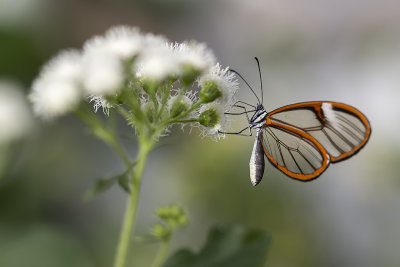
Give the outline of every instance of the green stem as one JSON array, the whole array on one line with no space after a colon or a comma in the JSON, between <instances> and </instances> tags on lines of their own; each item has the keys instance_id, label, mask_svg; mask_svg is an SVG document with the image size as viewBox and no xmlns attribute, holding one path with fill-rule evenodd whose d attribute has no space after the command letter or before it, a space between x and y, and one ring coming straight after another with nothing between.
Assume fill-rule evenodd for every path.
<instances>
[{"instance_id":1,"label":"green stem","mask_svg":"<svg viewBox=\"0 0 400 267\"><path fill-rule=\"evenodd\" d=\"M163 96L162 100L162 104L157 115L157 120L159 119L164 111L164 109L167 103L168 98L170 94L172 86L172 83L169 83L167 86L166 91Z\"/></svg>"},{"instance_id":2,"label":"green stem","mask_svg":"<svg viewBox=\"0 0 400 267\"><path fill-rule=\"evenodd\" d=\"M117 104L116 109L128 122L133 124L134 125L138 125L138 124L140 125L141 124L137 121L136 120L123 106L118 105Z\"/></svg>"},{"instance_id":3,"label":"green stem","mask_svg":"<svg viewBox=\"0 0 400 267\"><path fill-rule=\"evenodd\" d=\"M161 267L165 260L168 254L169 247L170 243L170 237L169 237L164 240L163 240L155 258L154 263L153 261L152 267Z\"/></svg>"},{"instance_id":4,"label":"green stem","mask_svg":"<svg viewBox=\"0 0 400 267\"><path fill-rule=\"evenodd\" d=\"M202 103L203 102L199 101L196 103L189 109L185 112L184 112L175 118L170 120L165 123L164 122L164 126L166 126L170 124L175 123L180 119L186 116L191 112L200 106Z\"/></svg>"},{"instance_id":5,"label":"green stem","mask_svg":"<svg viewBox=\"0 0 400 267\"><path fill-rule=\"evenodd\" d=\"M143 173L147 158L147 157L153 146L153 140L148 140L141 138L143 139L139 139L139 151L137 159L137 163L135 168L132 174L132 181L131 179L132 190L129 197L126 209L123 223L121 231L114 264L114 267L124 267L126 263L128 251L133 231L135 224L135 217L137 209L141 182L141 178Z\"/></svg>"},{"instance_id":6,"label":"green stem","mask_svg":"<svg viewBox=\"0 0 400 267\"><path fill-rule=\"evenodd\" d=\"M193 119L178 120L171 120L170 123L184 123L193 122L197 122L200 120L197 118L191 118Z\"/></svg>"}]
</instances>

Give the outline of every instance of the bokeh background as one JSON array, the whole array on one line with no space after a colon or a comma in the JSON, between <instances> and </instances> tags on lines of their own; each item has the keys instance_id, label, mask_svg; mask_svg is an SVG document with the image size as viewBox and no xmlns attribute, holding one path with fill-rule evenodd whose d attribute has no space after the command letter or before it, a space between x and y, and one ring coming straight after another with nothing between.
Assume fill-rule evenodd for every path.
<instances>
[{"instance_id":1,"label":"bokeh background","mask_svg":"<svg viewBox=\"0 0 400 267\"><path fill-rule=\"evenodd\" d=\"M207 43L223 65L228 65L240 72L255 88L259 89L258 72L253 57L258 56L262 64L265 106L269 110L291 103L313 100L331 100L352 104L365 113L371 122L373 130L371 139L365 148L355 157L329 168L321 178L309 183L302 183L289 179L268 164L263 182L255 188L250 185L248 166L253 141L251 137L231 136L220 142L200 138L195 130L191 133L175 130L151 156L145 172L136 233L145 234L156 220L154 210L159 206L178 202L190 215L190 224L173 238L172 251L184 246L196 250L203 244L210 226L219 223L239 223L267 230L273 235L266 267L350 266L355 267L400 266L400 153L399 124L400 106L400 2L391 0L372 1L350 0L327 1L311 0L198 1L190 0L120 0L116 1L64 0L0 0L0 77L14 80L27 90L42 64L61 49L72 47L78 48L92 35L102 33L111 26L120 24L137 25L144 31L165 35L173 41L192 39ZM117 187L89 202L82 201L84 193L97 179L121 171L122 166L108 147L88 134L83 124L76 117L68 116L50 123L35 122L37 126L28 139L15 146L11 161L0 184L0 267L49 266L111 266L125 204L125 194ZM134 244L134 261L137 266L149 266L158 244ZM238 98L255 104L254 97L242 84ZM136 151L135 142L126 139L126 145L133 157ZM121 124L122 131L130 129Z\"/></svg>"}]
</instances>

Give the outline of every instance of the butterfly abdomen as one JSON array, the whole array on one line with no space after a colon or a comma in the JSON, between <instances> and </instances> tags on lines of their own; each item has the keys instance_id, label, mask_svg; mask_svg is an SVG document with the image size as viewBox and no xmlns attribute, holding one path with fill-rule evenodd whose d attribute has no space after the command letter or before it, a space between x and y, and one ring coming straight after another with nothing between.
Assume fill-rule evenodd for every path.
<instances>
[{"instance_id":1,"label":"butterfly abdomen","mask_svg":"<svg viewBox=\"0 0 400 267\"><path fill-rule=\"evenodd\" d=\"M257 129L257 133L249 165L250 167L250 175L251 183L255 186L259 184L263 176L264 172L265 165L264 154L262 143L260 136L260 129Z\"/></svg>"}]
</instances>

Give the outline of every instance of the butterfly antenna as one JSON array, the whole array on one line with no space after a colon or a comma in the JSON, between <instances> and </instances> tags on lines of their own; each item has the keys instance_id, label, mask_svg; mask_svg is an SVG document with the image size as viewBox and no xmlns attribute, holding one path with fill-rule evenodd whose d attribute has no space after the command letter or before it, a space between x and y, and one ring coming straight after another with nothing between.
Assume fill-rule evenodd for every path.
<instances>
[{"instance_id":1,"label":"butterfly antenna","mask_svg":"<svg viewBox=\"0 0 400 267\"><path fill-rule=\"evenodd\" d=\"M260 68L260 64L258 59L256 56L255 59L257 62L259 72L261 87L261 104L263 104L263 88L262 77Z\"/></svg>"},{"instance_id":2,"label":"butterfly antenna","mask_svg":"<svg viewBox=\"0 0 400 267\"><path fill-rule=\"evenodd\" d=\"M234 73L240 77L250 89L253 93L257 99L259 104L261 104L260 100L252 88L246 80L236 71L232 69L230 69L228 70Z\"/></svg>"}]
</instances>

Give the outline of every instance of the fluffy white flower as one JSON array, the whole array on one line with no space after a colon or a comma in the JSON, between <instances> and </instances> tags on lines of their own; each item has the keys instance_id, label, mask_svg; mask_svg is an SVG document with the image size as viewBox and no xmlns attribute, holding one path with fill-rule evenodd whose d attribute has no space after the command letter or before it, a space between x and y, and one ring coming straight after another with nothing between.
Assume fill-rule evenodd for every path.
<instances>
[{"instance_id":1,"label":"fluffy white flower","mask_svg":"<svg viewBox=\"0 0 400 267\"><path fill-rule=\"evenodd\" d=\"M70 111L77 106L81 99L80 81L82 73L81 64L81 58L80 53L75 50L70 50L62 52L53 59L44 67L39 76L33 83L31 94L30 96L33 103L34 112L38 115L44 118L50 118L64 114Z\"/></svg>"},{"instance_id":2,"label":"fluffy white flower","mask_svg":"<svg viewBox=\"0 0 400 267\"><path fill-rule=\"evenodd\" d=\"M67 81L73 83L79 83L82 76L81 58L81 54L78 50L72 49L62 51L54 57L43 67L39 76L40 79L53 80L58 80Z\"/></svg>"},{"instance_id":3,"label":"fluffy white flower","mask_svg":"<svg viewBox=\"0 0 400 267\"><path fill-rule=\"evenodd\" d=\"M136 75L142 78L146 78L157 81L162 81L168 77L177 75L179 70L179 63L178 59L174 55L173 50L166 44L159 46L151 46L144 50L142 54L138 58L136 71Z\"/></svg>"},{"instance_id":4,"label":"fluffy white flower","mask_svg":"<svg viewBox=\"0 0 400 267\"><path fill-rule=\"evenodd\" d=\"M51 118L59 116L73 110L78 104L80 100L81 93L75 85L71 83L59 81L52 80L50 81L38 80L33 83L32 90L31 99L33 103L33 107L35 114L44 118Z\"/></svg>"},{"instance_id":5,"label":"fluffy white flower","mask_svg":"<svg viewBox=\"0 0 400 267\"><path fill-rule=\"evenodd\" d=\"M109 52L123 59L131 58L135 56L140 52L143 47L144 43L144 37L140 32L138 28L134 27L124 26L117 26L111 28L106 32L104 36L96 36L89 40L85 43L84 48L85 53L90 53L96 50L105 51Z\"/></svg>"},{"instance_id":6,"label":"fluffy white flower","mask_svg":"<svg viewBox=\"0 0 400 267\"><path fill-rule=\"evenodd\" d=\"M190 90L185 92L185 96L189 98L192 102L192 103L196 103L199 99L198 92L196 91Z\"/></svg>"},{"instance_id":7,"label":"fluffy white flower","mask_svg":"<svg viewBox=\"0 0 400 267\"><path fill-rule=\"evenodd\" d=\"M169 46L168 40L162 36L149 33L144 36L144 48L141 54L139 55L136 66L134 67L134 71L137 77L142 78L148 78L157 81L161 81L165 79L170 76L176 76L179 70L179 63L177 58L174 54L173 48Z\"/></svg>"},{"instance_id":8,"label":"fluffy white flower","mask_svg":"<svg viewBox=\"0 0 400 267\"><path fill-rule=\"evenodd\" d=\"M141 54L138 59L137 63L134 67L134 72L137 77L147 77L152 79L159 80L163 79L171 73L170 69L168 66L168 61L173 59L172 50L168 45L168 40L164 37L160 35L156 35L149 33L143 36L143 42L144 48ZM177 66L172 66L172 68L177 69ZM173 73L176 70L172 70Z\"/></svg>"},{"instance_id":9,"label":"fluffy white flower","mask_svg":"<svg viewBox=\"0 0 400 267\"><path fill-rule=\"evenodd\" d=\"M215 57L212 51L207 48L205 44L201 43L198 43L194 41L189 41L191 42L177 43L171 45L176 55L181 66L189 65L195 68L201 72L215 64Z\"/></svg>"},{"instance_id":10,"label":"fluffy white flower","mask_svg":"<svg viewBox=\"0 0 400 267\"><path fill-rule=\"evenodd\" d=\"M186 95L179 95L181 94L172 96L168 99L168 104L167 102L168 109L172 109L171 108L174 102L178 100L180 101L188 107L191 107L193 104L193 100L189 97Z\"/></svg>"},{"instance_id":11,"label":"fluffy white flower","mask_svg":"<svg viewBox=\"0 0 400 267\"><path fill-rule=\"evenodd\" d=\"M29 110L27 101L20 88L13 83L2 80L0 82L0 144L2 144L17 140L27 135L30 131L33 125L33 119Z\"/></svg>"},{"instance_id":12,"label":"fluffy white flower","mask_svg":"<svg viewBox=\"0 0 400 267\"><path fill-rule=\"evenodd\" d=\"M143 40L144 50L145 48L154 47L160 47L165 45L168 44L168 39L161 35L157 35L150 33L148 33L143 36Z\"/></svg>"},{"instance_id":13,"label":"fluffy white flower","mask_svg":"<svg viewBox=\"0 0 400 267\"><path fill-rule=\"evenodd\" d=\"M107 100L100 96L95 96L91 95L90 97L89 95L89 102L93 102L94 103L93 107L94 107L95 112L97 112L99 108L102 108L104 114L110 115L109 114L109 109L113 107Z\"/></svg>"},{"instance_id":14,"label":"fluffy white flower","mask_svg":"<svg viewBox=\"0 0 400 267\"><path fill-rule=\"evenodd\" d=\"M218 87L222 94L222 103L227 107L231 106L234 102L234 96L239 88L239 84L234 73L230 72L228 67L222 68L220 64L218 63L211 67L208 72L201 76L198 82L199 86L204 86L208 82L214 82Z\"/></svg>"},{"instance_id":15,"label":"fluffy white flower","mask_svg":"<svg viewBox=\"0 0 400 267\"><path fill-rule=\"evenodd\" d=\"M124 79L124 70L122 61L114 54L108 51L104 50L91 50L85 52L82 65L83 69L83 87L87 94L92 95L108 95L116 93L121 87L123 83Z\"/></svg>"}]
</instances>

